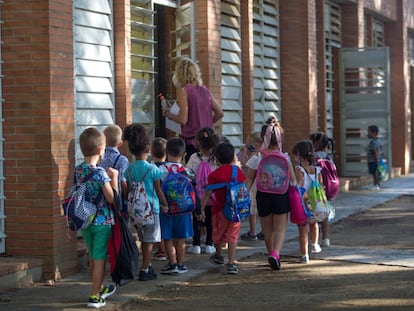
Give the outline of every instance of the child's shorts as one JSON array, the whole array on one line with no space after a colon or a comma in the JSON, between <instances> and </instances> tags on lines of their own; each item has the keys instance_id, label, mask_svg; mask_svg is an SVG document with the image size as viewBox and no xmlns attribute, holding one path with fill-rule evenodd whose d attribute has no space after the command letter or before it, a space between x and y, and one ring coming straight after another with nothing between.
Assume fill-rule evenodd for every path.
<instances>
[{"instance_id":1,"label":"child's shorts","mask_svg":"<svg viewBox=\"0 0 414 311\"><path fill-rule=\"evenodd\" d=\"M137 226L136 229L139 239L141 242L150 243L156 243L161 241L161 232L159 215L155 214L154 220L154 224L152 225L147 225L143 227Z\"/></svg>"},{"instance_id":2,"label":"child's shorts","mask_svg":"<svg viewBox=\"0 0 414 311\"><path fill-rule=\"evenodd\" d=\"M107 252L108 242L112 232L111 226L107 225L94 225L90 224L86 229L82 230L82 236L87 246L90 258L94 260L106 260L107 256Z\"/></svg>"},{"instance_id":3,"label":"child's shorts","mask_svg":"<svg viewBox=\"0 0 414 311\"><path fill-rule=\"evenodd\" d=\"M284 214L289 213L290 209L288 191L284 194L278 194L266 193L258 191L256 196L258 213L259 217L265 217L271 214Z\"/></svg>"},{"instance_id":4,"label":"child's shorts","mask_svg":"<svg viewBox=\"0 0 414 311\"><path fill-rule=\"evenodd\" d=\"M191 212L182 215L172 216L168 216L165 214L160 214L161 228L161 233L162 239L166 240L177 239L184 239L188 238L193 237L194 233L192 222L192 217Z\"/></svg>"},{"instance_id":5,"label":"child's shorts","mask_svg":"<svg viewBox=\"0 0 414 311\"><path fill-rule=\"evenodd\" d=\"M240 228L241 224L240 222L236 223L229 220L224 216L223 211L217 214L213 214L213 240L215 244L230 243L237 243L240 233Z\"/></svg>"},{"instance_id":6,"label":"child's shorts","mask_svg":"<svg viewBox=\"0 0 414 311\"><path fill-rule=\"evenodd\" d=\"M378 165L376 162L368 162L368 166L369 174L372 175L376 174L376 172Z\"/></svg>"}]
</instances>

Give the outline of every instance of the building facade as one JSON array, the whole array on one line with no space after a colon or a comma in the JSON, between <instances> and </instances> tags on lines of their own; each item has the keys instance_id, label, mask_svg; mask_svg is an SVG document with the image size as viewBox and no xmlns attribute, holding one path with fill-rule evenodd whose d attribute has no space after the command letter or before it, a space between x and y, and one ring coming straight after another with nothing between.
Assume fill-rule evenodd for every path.
<instances>
[{"instance_id":1,"label":"building facade","mask_svg":"<svg viewBox=\"0 0 414 311\"><path fill-rule=\"evenodd\" d=\"M71 1L9 0L1 4L1 107L2 119L0 151L0 252L18 256L33 256L43 258L44 277L52 278L58 270L62 276L77 271L76 238L68 239L60 201L71 185L73 168L82 158L77 142L80 133L87 127L95 126L101 129L115 122L122 127L132 122L143 123L153 136L170 136L160 112L159 92L174 100L175 92L171 79L177 57L187 56L197 61L201 68L203 81L221 102L225 117L215 129L226 136L239 148L250 132L259 130L264 120L271 114L276 116L284 128L284 149L289 152L296 141L307 138L310 132L318 130L327 132L335 141L335 159L342 176L368 175L365 160L366 131L367 125L378 124L385 148L384 156L395 173L408 174L414 155L413 151L414 29L414 0L375 1L371 0L197 0L192 1L154 0L75 0Z\"/></svg>"}]
</instances>

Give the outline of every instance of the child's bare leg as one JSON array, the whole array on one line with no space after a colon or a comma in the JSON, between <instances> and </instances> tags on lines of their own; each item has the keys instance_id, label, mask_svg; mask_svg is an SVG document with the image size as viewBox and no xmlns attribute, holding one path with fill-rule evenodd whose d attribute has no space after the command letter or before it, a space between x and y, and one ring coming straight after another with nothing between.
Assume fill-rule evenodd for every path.
<instances>
[{"instance_id":1,"label":"child's bare leg","mask_svg":"<svg viewBox=\"0 0 414 311\"><path fill-rule=\"evenodd\" d=\"M92 285L92 291L91 295L95 295L98 296L103 283L105 271L105 260L91 260L92 265L91 263Z\"/></svg>"},{"instance_id":2,"label":"child's bare leg","mask_svg":"<svg viewBox=\"0 0 414 311\"><path fill-rule=\"evenodd\" d=\"M308 224L303 224L305 225L298 225L299 235L300 250L302 255L308 255L308 237L309 229Z\"/></svg>"},{"instance_id":3,"label":"child's bare leg","mask_svg":"<svg viewBox=\"0 0 414 311\"><path fill-rule=\"evenodd\" d=\"M318 223L316 222L309 224L310 237L313 244L317 244L319 240L319 230Z\"/></svg>"},{"instance_id":4,"label":"child's bare leg","mask_svg":"<svg viewBox=\"0 0 414 311\"><path fill-rule=\"evenodd\" d=\"M170 264L176 264L177 262L177 257L176 250L174 246L173 240L171 239L169 240L164 240L165 247L167 252L168 259Z\"/></svg>"},{"instance_id":5,"label":"child's bare leg","mask_svg":"<svg viewBox=\"0 0 414 311\"><path fill-rule=\"evenodd\" d=\"M185 239L174 239L173 242L174 246L175 246L177 262L179 264L183 264L185 252Z\"/></svg>"},{"instance_id":6,"label":"child's bare leg","mask_svg":"<svg viewBox=\"0 0 414 311\"><path fill-rule=\"evenodd\" d=\"M269 215L264 217L261 217L263 226L262 229L263 235L264 233L265 243L266 247L269 254L272 252L274 243L273 221L273 215Z\"/></svg>"},{"instance_id":7,"label":"child's bare leg","mask_svg":"<svg viewBox=\"0 0 414 311\"><path fill-rule=\"evenodd\" d=\"M153 243L143 242L142 243L141 247L142 251L142 265L141 269L147 269L150 263L151 259L152 252L153 248Z\"/></svg>"},{"instance_id":8,"label":"child's bare leg","mask_svg":"<svg viewBox=\"0 0 414 311\"><path fill-rule=\"evenodd\" d=\"M273 239L272 250L276 251L279 256L285 239L286 231L288 220L288 214L275 214L271 217L273 217ZM266 240L266 236L265 234L265 238Z\"/></svg>"},{"instance_id":9,"label":"child's bare leg","mask_svg":"<svg viewBox=\"0 0 414 311\"><path fill-rule=\"evenodd\" d=\"M235 243L228 243L228 263L230 264L234 264L235 262L236 252L237 246L237 242Z\"/></svg>"},{"instance_id":10,"label":"child's bare leg","mask_svg":"<svg viewBox=\"0 0 414 311\"><path fill-rule=\"evenodd\" d=\"M329 236L329 224L327 219L326 219L322 222L321 226L322 230L322 239L324 240L328 238Z\"/></svg>"},{"instance_id":11,"label":"child's bare leg","mask_svg":"<svg viewBox=\"0 0 414 311\"><path fill-rule=\"evenodd\" d=\"M256 234L256 215L253 214L249 216L249 232L251 236L255 236Z\"/></svg>"}]
</instances>

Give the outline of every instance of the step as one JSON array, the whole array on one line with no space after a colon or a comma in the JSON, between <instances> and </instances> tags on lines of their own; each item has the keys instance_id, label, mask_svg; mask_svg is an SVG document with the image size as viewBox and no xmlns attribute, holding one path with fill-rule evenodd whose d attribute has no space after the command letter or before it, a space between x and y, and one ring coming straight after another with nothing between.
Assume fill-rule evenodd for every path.
<instances>
[{"instance_id":1,"label":"step","mask_svg":"<svg viewBox=\"0 0 414 311\"><path fill-rule=\"evenodd\" d=\"M0 290L6 290L14 288L18 288L27 287L34 283L38 282L41 280L43 272L43 260L38 258L2 256L0 259Z\"/></svg>"}]
</instances>

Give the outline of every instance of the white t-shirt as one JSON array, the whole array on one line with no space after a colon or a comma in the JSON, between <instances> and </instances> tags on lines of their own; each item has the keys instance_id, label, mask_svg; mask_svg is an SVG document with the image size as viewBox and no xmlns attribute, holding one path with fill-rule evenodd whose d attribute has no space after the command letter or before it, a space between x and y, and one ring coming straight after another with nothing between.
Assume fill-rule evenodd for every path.
<instances>
[{"instance_id":1,"label":"white t-shirt","mask_svg":"<svg viewBox=\"0 0 414 311\"><path fill-rule=\"evenodd\" d=\"M310 187L312 181L316 179L317 181L318 179L318 177L321 171L321 169L319 166L315 166L316 174L316 176L315 177L315 173L306 173L305 169L301 166L297 166L298 169L304 174L303 183L302 187L305 188L305 191L308 191Z\"/></svg>"}]
</instances>

